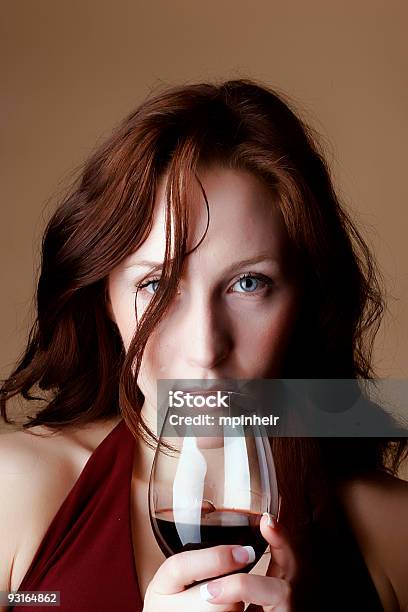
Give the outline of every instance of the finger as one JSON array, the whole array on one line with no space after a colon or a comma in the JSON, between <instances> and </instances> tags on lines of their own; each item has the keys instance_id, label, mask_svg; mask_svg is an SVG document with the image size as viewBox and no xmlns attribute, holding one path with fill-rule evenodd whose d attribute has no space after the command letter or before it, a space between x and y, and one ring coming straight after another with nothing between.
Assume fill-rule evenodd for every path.
<instances>
[{"instance_id":1,"label":"finger","mask_svg":"<svg viewBox=\"0 0 408 612\"><path fill-rule=\"evenodd\" d=\"M288 581L273 577L261 576L254 574L248 574L238 573L233 575L227 576L215 581L211 581L200 586L200 594L203 599L213 604L234 604L241 601L247 602L275 610L289 610L289 606L291 594L291 588Z\"/></svg>"},{"instance_id":2,"label":"finger","mask_svg":"<svg viewBox=\"0 0 408 612\"><path fill-rule=\"evenodd\" d=\"M159 568L150 584L152 589L157 593L165 595L177 593L183 591L185 587L199 581L237 571L255 559L255 552L252 546L220 545L205 549L192 551L185 551L177 554L165 560Z\"/></svg>"},{"instance_id":3,"label":"finger","mask_svg":"<svg viewBox=\"0 0 408 612\"><path fill-rule=\"evenodd\" d=\"M217 604L213 604L203 599L200 594L200 585L195 585L182 592L171 595L162 595L155 593L150 594L148 604L145 610L156 610L168 612L179 612L182 610L187 610L197 612L244 612L245 608L244 602Z\"/></svg>"},{"instance_id":4,"label":"finger","mask_svg":"<svg viewBox=\"0 0 408 612\"><path fill-rule=\"evenodd\" d=\"M245 608L245 604L243 601L239 601L232 603L213 603L204 599L201 594L200 589L202 585L195 585L171 597L176 605L174 609L177 612L181 610L187 610L197 612L244 612ZM166 612L169 612L165 606Z\"/></svg>"},{"instance_id":5,"label":"finger","mask_svg":"<svg viewBox=\"0 0 408 612\"><path fill-rule=\"evenodd\" d=\"M293 580L297 572L297 564L295 554L289 542L287 531L281 523L278 523L272 515L265 513L262 518L260 526L261 532L263 536L270 545L271 555L271 560L266 575L284 579L289 581Z\"/></svg>"}]
</instances>

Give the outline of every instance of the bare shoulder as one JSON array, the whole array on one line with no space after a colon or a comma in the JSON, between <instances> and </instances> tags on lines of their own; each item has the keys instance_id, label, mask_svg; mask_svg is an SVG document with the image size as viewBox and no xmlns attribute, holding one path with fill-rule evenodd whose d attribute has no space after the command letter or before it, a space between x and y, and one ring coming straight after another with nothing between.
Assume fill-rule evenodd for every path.
<instances>
[{"instance_id":1,"label":"bare shoulder","mask_svg":"<svg viewBox=\"0 0 408 612\"><path fill-rule=\"evenodd\" d=\"M101 421L97 421L83 425L66 427L60 430L54 430L45 426L36 426L26 430L19 430L0 434L0 478L12 477L22 479L30 479L34 476L36 483L44 477L46 480L49 474L58 473L64 465L73 467L74 471L76 466L80 467L89 455L109 432L119 421L121 417L114 417Z\"/></svg>"},{"instance_id":2,"label":"bare shoulder","mask_svg":"<svg viewBox=\"0 0 408 612\"><path fill-rule=\"evenodd\" d=\"M0 590L12 590L11 580L13 567L16 562L28 533L34 528L34 533L42 513L42 504L45 503L44 492L48 485L49 492L53 490L53 469L58 469L55 450L51 461L52 451L51 446L55 446L55 437L50 445L50 436L44 438L45 428L35 427L32 434L26 431L14 431L0 434L0 486L2 493L2 503L0 507L0 556L1 560L0 581Z\"/></svg>"},{"instance_id":3,"label":"bare shoulder","mask_svg":"<svg viewBox=\"0 0 408 612\"><path fill-rule=\"evenodd\" d=\"M74 484L91 453L114 425L114 421L93 423L85 428L70 428L60 431L54 431L44 426L36 426L27 431L14 431L0 434L0 486L2 493L2 503L0 507L0 590L17 589L53 517Z\"/></svg>"},{"instance_id":4,"label":"bare shoulder","mask_svg":"<svg viewBox=\"0 0 408 612\"><path fill-rule=\"evenodd\" d=\"M339 496L345 512L383 602L387 603L385 610L405 610L408 606L408 583L407 578L408 556L408 482L383 472L379 472L369 476L357 478L343 483L339 486Z\"/></svg>"},{"instance_id":5,"label":"bare shoulder","mask_svg":"<svg viewBox=\"0 0 408 612\"><path fill-rule=\"evenodd\" d=\"M74 446L74 439L70 431L54 431L44 426L36 426L26 430L19 430L0 434L0 480L13 482L16 487L21 483L25 487L31 482L37 487L48 480L49 476L61 470L64 464L69 464L71 457L70 451Z\"/></svg>"},{"instance_id":6,"label":"bare shoulder","mask_svg":"<svg viewBox=\"0 0 408 612\"><path fill-rule=\"evenodd\" d=\"M20 477L29 476L35 469L44 452L47 452L51 447L49 440L59 435L61 441L62 435L53 433L42 426L38 426L27 430L21 430L9 431L0 435L0 478L9 476Z\"/></svg>"}]
</instances>

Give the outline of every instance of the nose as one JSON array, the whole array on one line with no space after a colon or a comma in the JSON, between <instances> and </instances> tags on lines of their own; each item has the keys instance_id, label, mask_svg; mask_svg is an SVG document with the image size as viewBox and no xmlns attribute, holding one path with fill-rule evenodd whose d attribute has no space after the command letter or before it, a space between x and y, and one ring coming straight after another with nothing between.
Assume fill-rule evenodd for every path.
<instances>
[{"instance_id":1,"label":"nose","mask_svg":"<svg viewBox=\"0 0 408 612\"><path fill-rule=\"evenodd\" d=\"M205 377L205 371L212 370L223 363L231 350L232 342L231 332L225 314L219 304L200 293L192 298L186 318L183 333L183 346L186 363L190 370L194 371L197 378Z\"/></svg>"}]
</instances>

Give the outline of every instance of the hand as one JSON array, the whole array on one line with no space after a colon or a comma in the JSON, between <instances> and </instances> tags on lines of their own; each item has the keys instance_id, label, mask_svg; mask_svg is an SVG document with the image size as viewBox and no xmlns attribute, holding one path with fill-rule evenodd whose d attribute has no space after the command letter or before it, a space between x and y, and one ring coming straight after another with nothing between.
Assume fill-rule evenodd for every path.
<instances>
[{"instance_id":1,"label":"hand","mask_svg":"<svg viewBox=\"0 0 408 612\"><path fill-rule=\"evenodd\" d=\"M260 527L262 535L270 545L272 558L265 576L240 573L239 570L245 567L251 560L248 556L248 547L229 545L223 545L200 550L183 552L166 559L155 574L146 591L143 612L192 612L242 612L245 608L244 602L251 602L248 612L259 610L279 612L291 612L291 584L297 572L295 556L288 542L286 532L280 523L276 528L268 524L268 515L262 518ZM218 576L224 576L217 580L198 585L190 586L195 582ZM239 572L228 576L222 575L232 572ZM218 594L211 597L218 586Z\"/></svg>"},{"instance_id":2,"label":"hand","mask_svg":"<svg viewBox=\"0 0 408 612\"><path fill-rule=\"evenodd\" d=\"M257 612L261 610L265 612L291 612L293 608L292 603L292 586L298 571L298 566L294 552L290 545L287 532L282 523L278 523L271 515L266 515L261 522L261 533L270 545L271 560L266 573L266 577L275 578L287 583L283 588L284 596L279 604L271 605L255 605L251 604L246 610L246 612Z\"/></svg>"}]
</instances>

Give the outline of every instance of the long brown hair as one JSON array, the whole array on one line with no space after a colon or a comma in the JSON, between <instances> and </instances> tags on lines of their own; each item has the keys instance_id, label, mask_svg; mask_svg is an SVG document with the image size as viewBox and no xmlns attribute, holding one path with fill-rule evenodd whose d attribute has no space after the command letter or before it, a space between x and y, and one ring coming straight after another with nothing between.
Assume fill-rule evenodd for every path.
<instances>
[{"instance_id":1,"label":"long brown hair","mask_svg":"<svg viewBox=\"0 0 408 612\"><path fill-rule=\"evenodd\" d=\"M372 348L385 306L380 273L368 246L337 197L317 134L297 115L283 95L251 80L241 79L218 83L202 83L170 88L148 99L118 125L111 135L90 157L72 188L50 219L43 238L41 271L36 294L37 314L24 354L1 388L1 412L7 423L6 401L19 393L27 400L44 404L24 425L25 429L42 424L57 429L121 413L134 434L154 445L154 437L139 417L144 397L136 383L145 344L174 297L186 251L188 220L188 186L196 177L199 164L219 163L227 167L251 171L267 183L282 211L296 262L306 288L300 317L284 369L285 378L373 378ZM117 327L107 314L107 275L142 244L151 230L157 181L167 172L166 252L161 283L142 318L126 355ZM341 439L332 445L317 439L273 439L277 460L286 472L280 483L283 491L301 498L311 477L323 463L334 466L328 480L342 471L335 461L326 461L346 448L348 475L379 468L395 473L407 451L406 440L371 439ZM175 220L173 246L171 218ZM296 473L296 479L287 479L287 473ZM299 516L305 509L299 505Z\"/></svg>"}]
</instances>

